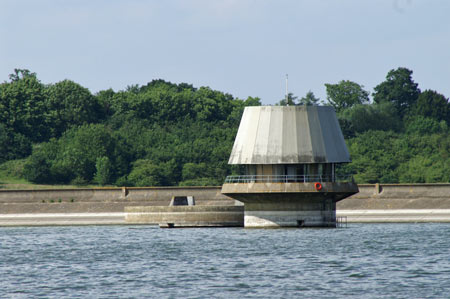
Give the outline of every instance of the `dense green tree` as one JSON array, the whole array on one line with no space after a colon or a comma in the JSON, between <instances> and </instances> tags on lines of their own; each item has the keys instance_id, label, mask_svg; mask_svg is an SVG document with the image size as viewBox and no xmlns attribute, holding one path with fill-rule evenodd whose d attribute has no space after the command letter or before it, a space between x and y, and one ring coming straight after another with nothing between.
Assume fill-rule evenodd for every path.
<instances>
[{"instance_id":1,"label":"dense green tree","mask_svg":"<svg viewBox=\"0 0 450 299\"><path fill-rule=\"evenodd\" d=\"M401 67L395 70L390 70L387 75L385 81L377 85L374 89L373 98L375 103L382 103L389 102L393 103L399 116L403 117L406 113L416 102L420 93L417 82L416 84L412 79L412 71L406 68Z\"/></svg>"},{"instance_id":2,"label":"dense green tree","mask_svg":"<svg viewBox=\"0 0 450 299\"><path fill-rule=\"evenodd\" d=\"M9 160L18 159L26 157L30 155L32 151L31 143L29 139L19 133L15 133L12 129L8 129L4 124L0 124L0 164L4 162Z\"/></svg>"},{"instance_id":3,"label":"dense green tree","mask_svg":"<svg viewBox=\"0 0 450 299\"><path fill-rule=\"evenodd\" d=\"M47 91L48 95L47 101L49 120L52 130L52 135L58 137L70 127L97 122L101 117L101 110L96 98L91 94L89 90L70 80L65 80L52 85L50 85Z\"/></svg>"},{"instance_id":4,"label":"dense green tree","mask_svg":"<svg viewBox=\"0 0 450 299\"><path fill-rule=\"evenodd\" d=\"M352 159L352 162L345 171L352 173L357 183L394 183L398 182L398 175L396 171L398 165L406 158L396 154L397 144L397 135L392 132L378 131L367 131L350 140L348 144Z\"/></svg>"},{"instance_id":5,"label":"dense green tree","mask_svg":"<svg viewBox=\"0 0 450 299\"><path fill-rule=\"evenodd\" d=\"M359 104L363 104L368 103L369 99L369 93L363 89L363 86L351 81L347 80L343 80L336 84L325 84L327 96L327 100L330 105L334 107L337 112L341 111Z\"/></svg>"},{"instance_id":6,"label":"dense green tree","mask_svg":"<svg viewBox=\"0 0 450 299\"><path fill-rule=\"evenodd\" d=\"M38 152L29 157L27 162L24 166L24 177L31 182L39 184L52 183L55 179L52 177L50 169L51 165L47 158L46 154L42 152Z\"/></svg>"},{"instance_id":7,"label":"dense green tree","mask_svg":"<svg viewBox=\"0 0 450 299\"><path fill-rule=\"evenodd\" d=\"M349 135L354 137L355 133L362 133L369 130L400 131L402 127L401 121L396 114L392 103L384 103L380 104L358 104L350 108L341 111L338 114L339 119L347 122L343 124L341 123L348 131Z\"/></svg>"},{"instance_id":8,"label":"dense green tree","mask_svg":"<svg viewBox=\"0 0 450 299\"><path fill-rule=\"evenodd\" d=\"M450 178L450 159L445 160L435 159L434 157L430 157L418 155L413 157L408 161L399 167L399 181L402 183L433 183L442 182L442 178Z\"/></svg>"},{"instance_id":9,"label":"dense green tree","mask_svg":"<svg viewBox=\"0 0 450 299\"><path fill-rule=\"evenodd\" d=\"M407 134L401 137L403 148L403 152L407 158L398 168L399 180L402 183L425 183L450 182L450 136L447 130L443 132L433 134L429 133L422 135L415 133Z\"/></svg>"},{"instance_id":10,"label":"dense green tree","mask_svg":"<svg viewBox=\"0 0 450 299\"><path fill-rule=\"evenodd\" d=\"M96 161L96 171L94 179L99 185L104 185L109 184L112 182L113 170L113 166L111 163L109 158L105 156L101 157L98 157Z\"/></svg>"},{"instance_id":11,"label":"dense green tree","mask_svg":"<svg viewBox=\"0 0 450 299\"><path fill-rule=\"evenodd\" d=\"M435 119L427 117L422 116L418 116L410 117L407 120L405 125L406 127L405 131L409 134L413 134L424 135L437 133L442 132L448 132L448 127L445 121L439 122Z\"/></svg>"},{"instance_id":12,"label":"dense green tree","mask_svg":"<svg viewBox=\"0 0 450 299\"><path fill-rule=\"evenodd\" d=\"M298 97L293 94L294 93L289 92L287 96L288 97L285 97L278 102L277 105L282 106L293 106L297 104Z\"/></svg>"},{"instance_id":13,"label":"dense green tree","mask_svg":"<svg viewBox=\"0 0 450 299\"><path fill-rule=\"evenodd\" d=\"M35 148L24 168L25 177L29 180L36 183L68 183L72 181L88 183L92 181L95 174L99 171L97 163L99 158L107 157L114 166L109 168L109 177L111 180L121 173L117 169L124 166L119 157L123 154L118 149L117 143L108 128L103 125L95 125L91 124L71 129L64 133L62 137L40 145Z\"/></svg>"},{"instance_id":14,"label":"dense green tree","mask_svg":"<svg viewBox=\"0 0 450 299\"><path fill-rule=\"evenodd\" d=\"M188 163L184 164L182 171L182 176L183 180L187 180L199 178L205 175L208 171L206 163L202 162L203 163Z\"/></svg>"},{"instance_id":15,"label":"dense green tree","mask_svg":"<svg viewBox=\"0 0 450 299\"><path fill-rule=\"evenodd\" d=\"M41 142L47 140L49 136L45 116L46 112L45 101L45 87L37 78L35 73L30 72L29 70L15 69L13 74L10 75L11 81L0 84L0 122L10 129L17 133L24 135L32 141L37 142Z\"/></svg>"},{"instance_id":16,"label":"dense green tree","mask_svg":"<svg viewBox=\"0 0 450 299\"><path fill-rule=\"evenodd\" d=\"M115 141L109 129L102 125L94 124L81 126L70 130L65 133L59 141L59 150L54 165L62 178L68 179L72 180L79 177L87 182L91 182L96 172L96 163L98 158L103 157L107 157L114 161L114 153Z\"/></svg>"},{"instance_id":17,"label":"dense green tree","mask_svg":"<svg viewBox=\"0 0 450 299\"><path fill-rule=\"evenodd\" d=\"M131 172L128 177L128 181L132 183L132 185L137 186L166 186L175 185L174 176L176 172L176 164L174 160L166 162L160 163L154 163L153 161L145 159L141 159L143 160L138 160L133 163L133 168Z\"/></svg>"},{"instance_id":18,"label":"dense green tree","mask_svg":"<svg viewBox=\"0 0 450 299\"><path fill-rule=\"evenodd\" d=\"M115 92L110 88L111 89L99 91L95 96L97 102L100 107L101 110L100 115L104 116L105 117L110 117L113 113L113 104Z\"/></svg>"},{"instance_id":19,"label":"dense green tree","mask_svg":"<svg viewBox=\"0 0 450 299\"><path fill-rule=\"evenodd\" d=\"M16 70L10 81L0 85L0 161L9 161L1 165L21 165L21 174L34 183L112 184L125 186L210 185L221 185L228 174L241 174L244 170L239 166L231 166L227 163L244 107L261 105L260 99L252 97L242 100L206 87L196 88L186 83L176 84L156 79L143 86L131 85L122 91L104 90L93 96L88 90L69 80L46 86L42 85L33 73L26 70ZM334 102L353 162L340 167L339 174L353 174L358 183L433 182L450 182L450 138L445 107L449 100L434 91L424 91L416 101L397 101L396 94L404 95L418 86L411 79L411 71L399 68L392 73L376 92L377 102L368 104L368 95L359 84L349 81L342 81L327 88ZM291 92L288 104L316 104L319 100L310 92L299 101ZM31 156L22 160L9 160L27 156L30 152L31 140L34 144ZM48 139L52 135L58 138Z\"/></svg>"},{"instance_id":20,"label":"dense green tree","mask_svg":"<svg viewBox=\"0 0 450 299\"><path fill-rule=\"evenodd\" d=\"M202 162L203 163L187 163L183 165L182 174L182 180L178 185L185 186L200 186L215 185L219 185L214 177L214 170L209 166L207 164Z\"/></svg>"},{"instance_id":21,"label":"dense green tree","mask_svg":"<svg viewBox=\"0 0 450 299\"><path fill-rule=\"evenodd\" d=\"M52 164L56 157L58 150L58 142L56 139L52 139L48 142L40 144L33 149L33 154L29 156L24 166L24 178L34 183L42 184L47 183L45 184L54 183L56 180L55 175L52 170ZM57 178L60 180L62 178Z\"/></svg>"},{"instance_id":22,"label":"dense green tree","mask_svg":"<svg viewBox=\"0 0 450 299\"><path fill-rule=\"evenodd\" d=\"M436 119L434 120L440 121L445 120L450 125L450 104L449 100L443 95L431 90L426 90L419 95L417 100L415 104L411 107L409 112L409 116L421 116Z\"/></svg>"},{"instance_id":23,"label":"dense green tree","mask_svg":"<svg viewBox=\"0 0 450 299\"><path fill-rule=\"evenodd\" d=\"M314 93L312 91L308 91L307 94L298 101L298 105L315 106L319 104L320 100L319 98L315 97Z\"/></svg>"}]
</instances>

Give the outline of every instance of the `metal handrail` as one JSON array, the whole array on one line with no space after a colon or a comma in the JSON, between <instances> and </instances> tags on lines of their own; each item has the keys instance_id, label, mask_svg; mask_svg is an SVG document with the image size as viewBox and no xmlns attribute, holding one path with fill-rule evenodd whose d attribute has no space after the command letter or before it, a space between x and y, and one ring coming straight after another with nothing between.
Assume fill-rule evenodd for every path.
<instances>
[{"instance_id":1,"label":"metal handrail","mask_svg":"<svg viewBox=\"0 0 450 299\"><path fill-rule=\"evenodd\" d=\"M304 182L334 182L353 181L353 176L342 176L338 177L331 175L234 175L230 176L226 176L225 183L241 183L264 182L277 182L281 183Z\"/></svg>"},{"instance_id":2,"label":"metal handrail","mask_svg":"<svg viewBox=\"0 0 450 299\"><path fill-rule=\"evenodd\" d=\"M337 216L336 219L336 227L339 228L345 228L343 227L347 228L348 227L347 224L347 216Z\"/></svg>"}]
</instances>

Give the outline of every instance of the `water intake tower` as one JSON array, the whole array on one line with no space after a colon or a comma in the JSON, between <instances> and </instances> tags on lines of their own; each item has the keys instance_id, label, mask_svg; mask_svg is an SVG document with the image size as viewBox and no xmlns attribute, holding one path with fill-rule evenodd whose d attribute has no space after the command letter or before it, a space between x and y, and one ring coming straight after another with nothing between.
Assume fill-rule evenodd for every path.
<instances>
[{"instance_id":1,"label":"water intake tower","mask_svg":"<svg viewBox=\"0 0 450 299\"><path fill-rule=\"evenodd\" d=\"M350 158L334 109L328 106L260 106L245 108L228 164L242 165L242 175L228 176L222 187L222 193L245 204L244 227L321 227L336 227L336 202L358 192L358 187L351 177L337 177L335 171L336 165L351 162Z\"/></svg>"}]
</instances>

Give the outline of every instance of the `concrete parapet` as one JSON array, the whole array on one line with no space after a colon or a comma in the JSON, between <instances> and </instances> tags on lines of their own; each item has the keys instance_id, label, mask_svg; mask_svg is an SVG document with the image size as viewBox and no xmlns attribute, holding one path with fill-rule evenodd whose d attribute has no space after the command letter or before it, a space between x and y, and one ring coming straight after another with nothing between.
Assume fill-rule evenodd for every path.
<instances>
[{"instance_id":1,"label":"concrete parapet","mask_svg":"<svg viewBox=\"0 0 450 299\"><path fill-rule=\"evenodd\" d=\"M358 185L360 192L337 203L337 210L343 210L390 209L450 209L450 184L376 184L374 185Z\"/></svg>"},{"instance_id":2,"label":"concrete parapet","mask_svg":"<svg viewBox=\"0 0 450 299\"><path fill-rule=\"evenodd\" d=\"M439 198L450 198L450 183L431 183L429 184L359 184L359 193L351 197L356 198L366 198L370 197L385 198L432 198L430 197Z\"/></svg>"},{"instance_id":3,"label":"concrete parapet","mask_svg":"<svg viewBox=\"0 0 450 299\"><path fill-rule=\"evenodd\" d=\"M97 202L108 202L123 201L146 202L153 201L158 202L165 201L167 206L173 196L194 196L198 205L210 204L211 201L222 201L224 205L233 205L235 201L220 193L221 187L135 187L131 188L125 187L121 188L88 188L66 189L48 189L26 190L0 190L0 203L33 203L45 201L54 201Z\"/></svg>"},{"instance_id":4,"label":"concrete parapet","mask_svg":"<svg viewBox=\"0 0 450 299\"><path fill-rule=\"evenodd\" d=\"M244 208L241 206L159 206L148 207L125 207L125 221L130 224L158 224L164 227L223 227L229 227L236 226L240 227L244 225Z\"/></svg>"}]
</instances>

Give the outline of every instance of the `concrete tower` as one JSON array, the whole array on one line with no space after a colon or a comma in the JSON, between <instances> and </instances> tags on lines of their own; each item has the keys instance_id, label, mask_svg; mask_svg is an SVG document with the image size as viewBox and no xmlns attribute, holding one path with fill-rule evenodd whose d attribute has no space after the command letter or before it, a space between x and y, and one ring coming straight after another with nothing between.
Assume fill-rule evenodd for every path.
<instances>
[{"instance_id":1,"label":"concrete tower","mask_svg":"<svg viewBox=\"0 0 450 299\"><path fill-rule=\"evenodd\" d=\"M351 162L350 157L333 108L324 106L260 106L258 107L246 107L244 111L229 161L229 164L243 165L243 174L238 176L228 176L222 188L222 193L244 203L245 209L245 227L313 226L336 226L336 202L358 192L358 188L351 178L338 178L335 174L335 164Z\"/></svg>"}]
</instances>

